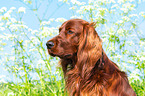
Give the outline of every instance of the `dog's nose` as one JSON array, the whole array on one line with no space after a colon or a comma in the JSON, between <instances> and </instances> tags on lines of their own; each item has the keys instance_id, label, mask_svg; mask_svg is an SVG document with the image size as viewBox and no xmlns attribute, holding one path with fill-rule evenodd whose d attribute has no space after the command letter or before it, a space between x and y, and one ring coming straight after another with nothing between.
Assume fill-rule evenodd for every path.
<instances>
[{"instance_id":1,"label":"dog's nose","mask_svg":"<svg viewBox=\"0 0 145 96\"><path fill-rule=\"evenodd\" d=\"M47 48L50 49L54 46L54 43L51 41L50 41L46 43Z\"/></svg>"}]
</instances>

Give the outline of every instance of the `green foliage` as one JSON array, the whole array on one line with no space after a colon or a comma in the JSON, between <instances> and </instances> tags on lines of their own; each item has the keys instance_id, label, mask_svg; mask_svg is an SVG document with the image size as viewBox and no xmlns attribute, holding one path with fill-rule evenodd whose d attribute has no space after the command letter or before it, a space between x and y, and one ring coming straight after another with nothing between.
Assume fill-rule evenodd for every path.
<instances>
[{"instance_id":1,"label":"green foliage","mask_svg":"<svg viewBox=\"0 0 145 96\"><path fill-rule=\"evenodd\" d=\"M139 28L140 22L144 22L145 18L145 12L137 12L137 6L141 3L145 3L141 0L107 0L90 0L87 2L82 2L75 0L59 0L56 5L58 5L54 13L45 15L50 10L49 7L52 2L53 4L55 0L17 0L17 2L20 2L27 7L20 7L17 11L15 7L13 7L8 10L5 6L0 9L0 58L1 66L4 66L9 73L11 77L15 78L14 80L6 80L6 76L0 76L0 95L5 96L67 96L67 95L64 89L65 87L65 83L63 77L62 69L60 67L56 67L58 62L58 58L51 57L47 54L47 50L45 46L46 41L51 37L58 33L58 25L62 23L67 20L64 18L51 18L58 9L65 5L65 6L69 5L73 16L69 18L81 18L92 22L97 22L96 29L100 35L103 41L103 47L108 56L114 61L117 62L118 66L128 74L130 83L133 88L138 96L144 96L145 94L145 46L145 35ZM40 28L34 30L28 27L24 21L25 14L27 14L27 9L29 9L36 18L38 22L38 27ZM42 3L46 3L45 10L43 14L38 11Z\"/></svg>"}]
</instances>

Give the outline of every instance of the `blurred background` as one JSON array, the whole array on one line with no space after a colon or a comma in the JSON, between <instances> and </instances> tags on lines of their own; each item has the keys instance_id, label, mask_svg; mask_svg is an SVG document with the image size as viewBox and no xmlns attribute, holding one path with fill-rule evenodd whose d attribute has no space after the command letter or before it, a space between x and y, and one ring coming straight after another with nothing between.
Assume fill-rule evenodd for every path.
<instances>
[{"instance_id":1,"label":"blurred background","mask_svg":"<svg viewBox=\"0 0 145 96\"><path fill-rule=\"evenodd\" d=\"M103 47L109 58L114 61L118 65L121 70L126 72L128 76L129 81L133 89L134 89L138 96L145 96L145 0L0 0L0 96L68 96L64 89L65 82L64 82L62 70L59 64L58 65L59 58L54 58L49 56L45 45L48 40L58 34L58 29L64 21L74 18L80 18L85 20L89 22L96 22L96 29L103 41Z\"/></svg>"}]
</instances>

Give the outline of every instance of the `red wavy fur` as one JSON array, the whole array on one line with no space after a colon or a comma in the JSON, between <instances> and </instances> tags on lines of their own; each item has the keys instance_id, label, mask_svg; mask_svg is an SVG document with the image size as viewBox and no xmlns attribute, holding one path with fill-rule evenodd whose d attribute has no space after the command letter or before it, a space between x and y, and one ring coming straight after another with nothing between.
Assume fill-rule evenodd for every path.
<instances>
[{"instance_id":1,"label":"red wavy fur","mask_svg":"<svg viewBox=\"0 0 145 96\"><path fill-rule=\"evenodd\" d=\"M116 64L109 59L103 50L102 46L102 42L100 38L95 30L94 25L94 23L88 23L87 21L79 19L72 19L63 23L61 27L59 29L59 35L58 35L47 42L48 51L50 55L60 57L60 60L64 74L66 82L66 88L68 92L69 96L136 96L135 92L133 90L129 84L127 77L127 76L124 72L120 71Z\"/></svg>"}]
</instances>

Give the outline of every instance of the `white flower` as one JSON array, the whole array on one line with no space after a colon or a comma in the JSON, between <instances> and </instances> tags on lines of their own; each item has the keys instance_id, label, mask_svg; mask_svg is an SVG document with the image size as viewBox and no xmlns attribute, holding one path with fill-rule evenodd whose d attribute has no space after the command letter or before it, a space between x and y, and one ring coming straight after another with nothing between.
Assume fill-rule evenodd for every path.
<instances>
[{"instance_id":1,"label":"white flower","mask_svg":"<svg viewBox=\"0 0 145 96\"><path fill-rule=\"evenodd\" d=\"M140 79L138 75L140 73L139 69L137 69L133 70L134 71L130 74L129 78L133 78L135 80L139 80Z\"/></svg>"},{"instance_id":2,"label":"white flower","mask_svg":"<svg viewBox=\"0 0 145 96\"><path fill-rule=\"evenodd\" d=\"M0 10L0 12L4 12L8 9L6 7L2 7Z\"/></svg>"},{"instance_id":3,"label":"white flower","mask_svg":"<svg viewBox=\"0 0 145 96\"><path fill-rule=\"evenodd\" d=\"M145 12L140 12L139 15L141 15L145 14Z\"/></svg>"},{"instance_id":4,"label":"white flower","mask_svg":"<svg viewBox=\"0 0 145 96\"><path fill-rule=\"evenodd\" d=\"M119 23L123 23L123 20L120 20L115 23L121 24Z\"/></svg>"},{"instance_id":5,"label":"white flower","mask_svg":"<svg viewBox=\"0 0 145 96\"><path fill-rule=\"evenodd\" d=\"M119 8L119 5L117 4L113 4L115 5L111 6L111 9L115 8Z\"/></svg>"},{"instance_id":6,"label":"white flower","mask_svg":"<svg viewBox=\"0 0 145 96\"><path fill-rule=\"evenodd\" d=\"M14 23L18 22L17 21L15 18L11 18L11 22Z\"/></svg>"},{"instance_id":7,"label":"white flower","mask_svg":"<svg viewBox=\"0 0 145 96\"><path fill-rule=\"evenodd\" d=\"M16 24L12 24L12 26L11 24L9 28L13 31L18 30L18 28Z\"/></svg>"},{"instance_id":8,"label":"white flower","mask_svg":"<svg viewBox=\"0 0 145 96\"><path fill-rule=\"evenodd\" d=\"M127 22L130 21L130 18L126 16L125 16L121 18L123 19L123 20Z\"/></svg>"},{"instance_id":9,"label":"white flower","mask_svg":"<svg viewBox=\"0 0 145 96\"><path fill-rule=\"evenodd\" d=\"M28 31L31 32L33 30L30 28L28 28Z\"/></svg>"},{"instance_id":10,"label":"white flower","mask_svg":"<svg viewBox=\"0 0 145 96\"><path fill-rule=\"evenodd\" d=\"M112 3L116 3L116 1L114 0L109 0L111 4Z\"/></svg>"},{"instance_id":11,"label":"white flower","mask_svg":"<svg viewBox=\"0 0 145 96\"><path fill-rule=\"evenodd\" d=\"M4 49L5 48L1 48L0 46L0 51L3 51Z\"/></svg>"},{"instance_id":12,"label":"white flower","mask_svg":"<svg viewBox=\"0 0 145 96\"><path fill-rule=\"evenodd\" d=\"M71 7L68 9L73 10L77 9L77 6L75 6Z\"/></svg>"},{"instance_id":13,"label":"white flower","mask_svg":"<svg viewBox=\"0 0 145 96\"><path fill-rule=\"evenodd\" d=\"M1 78L0 83L8 83L3 79L2 80Z\"/></svg>"},{"instance_id":14,"label":"white flower","mask_svg":"<svg viewBox=\"0 0 145 96\"><path fill-rule=\"evenodd\" d=\"M4 27L0 27L0 30L3 31L6 29Z\"/></svg>"},{"instance_id":15,"label":"white flower","mask_svg":"<svg viewBox=\"0 0 145 96\"><path fill-rule=\"evenodd\" d=\"M140 61L145 61L145 57L142 56L140 59Z\"/></svg>"},{"instance_id":16,"label":"white flower","mask_svg":"<svg viewBox=\"0 0 145 96\"><path fill-rule=\"evenodd\" d=\"M21 76L24 76L26 73L21 71L22 72L19 72L20 77Z\"/></svg>"},{"instance_id":17,"label":"white flower","mask_svg":"<svg viewBox=\"0 0 145 96\"><path fill-rule=\"evenodd\" d=\"M34 34L38 33L38 30L33 30L33 32L31 28L32 34ZM29 28L28 30L30 30Z\"/></svg>"},{"instance_id":18,"label":"white flower","mask_svg":"<svg viewBox=\"0 0 145 96\"><path fill-rule=\"evenodd\" d=\"M6 76L4 75L0 75L0 78L6 78Z\"/></svg>"},{"instance_id":19,"label":"white flower","mask_svg":"<svg viewBox=\"0 0 145 96\"><path fill-rule=\"evenodd\" d=\"M68 20L64 18L58 18L54 21L59 22L61 22L62 23Z\"/></svg>"},{"instance_id":20,"label":"white flower","mask_svg":"<svg viewBox=\"0 0 145 96\"><path fill-rule=\"evenodd\" d=\"M89 0L88 2L89 4L94 2L94 0Z\"/></svg>"},{"instance_id":21,"label":"white flower","mask_svg":"<svg viewBox=\"0 0 145 96\"><path fill-rule=\"evenodd\" d=\"M84 2L80 2L76 0L72 0L70 1L74 4L80 5L84 5L86 3Z\"/></svg>"},{"instance_id":22,"label":"white flower","mask_svg":"<svg viewBox=\"0 0 145 96\"><path fill-rule=\"evenodd\" d=\"M7 13L10 14L12 13L12 10L8 10Z\"/></svg>"},{"instance_id":23,"label":"white flower","mask_svg":"<svg viewBox=\"0 0 145 96\"><path fill-rule=\"evenodd\" d=\"M1 21L0 26L3 26L5 24L2 22Z\"/></svg>"},{"instance_id":24,"label":"white flower","mask_svg":"<svg viewBox=\"0 0 145 96\"><path fill-rule=\"evenodd\" d=\"M4 16L6 18L10 18L10 14L9 13L5 13Z\"/></svg>"},{"instance_id":25,"label":"white flower","mask_svg":"<svg viewBox=\"0 0 145 96\"><path fill-rule=\"evenodd\" d=\"M84 16L79 16L75 15L70 17L71 18L75 18L82 19L83 17Z\"/></svg>"},{"instance_id":26,"label":"white flower","mask_svg":"<svg viewBox=\"0 0 145 96\"><path fill-rule=\"evenodd\" d=\"M54 20L54 18L50 18L49 21L53 22Z\"/></svg>"},{"instance_id":27,"label":"white flower","mask_svg":"<svg viewBox=\"0 0 145 96\"><path fill-rule=\"evenodd\" d=\"M3 16L0 16L0 22L2 20Z\"/></svg>"},{"instance_id":28,"label":"white flower","mask_svg":"<svg viewBox=\"0 0 145 96\"><path fill-rule=\"evenodd\" d=\"M16 95L12 92L8 93L8 96L12 96Z\"/></svg>"},{"instance_id":29,"label":"white flower","mask_svg":"<svg viewBox=\"0 0 145 96\"><path fill-rule=\"evenodd\" d=\"M15 56L12 56L8 59L14 61L15 60Z\"/></svg>"},{"instance_id":30,"label":"white flower","mask_svg":"<svg viewBox=\"0 0 145 96\"><path fill-rule=\"evenodd\" d=\"M16 8L15 7L11 7L10 10L15 10Z\"/></svg>"},{"instance_id":31,"label":"white flower","mask_svg":"<svg viewBox=\"0 0 145 96\"><path fill-rule=\"evenodd\" d=\"M40 24L40 26L47 25L51 24L50 23L50 21L42 21Z\"/></svg>"},{"instance_id":32,"label":"white flower","mask_svg":"<svg viewBox=\"0 0 145 96\"><path fill-rule=\"evenodd\" d=\"M23 12L24 14L26 9L25 7L20 7L18 10L19 13Z\"/></svg>"},{"instance_id":33,"label":"white flower","mask_svg":"<svg viewBox=\"0 0 145 96\"><path fill-rule=\"evenodd\" d=\"M6 24L8 26L12 24L12 23L8 21Z\"/></svg>"},{"instance_id":34,"label":"white flower","mask_svg":"<svg viewBox=\"0 0 145 96\"><path fill-rule=\"evenodd\" d=\"M118 0L118 2L119 4L124 3L124 0Z\"/></svg>"},{"instance_id":35,"label":"white flower","mask_svg":"<svg viewBox=\"0 0 145 96\"><path fill-rule=\"evenodd\" d=\"M124 34L124 30L121 28L117 30L117 32L120 36L124 36L123 32Z\"/></svg>"},{"instance_id":36,"label":"white flower","mask_svg":"<svg viewBox=\"0 0 145 96\"><path fill-rule=\"evenodd\" d=\"M138 14L145 18L145 12L141 12Z\"/></svg>"},{"instance_id":37,"label":"white flower","mask_svg":"<svg viewBox=\"0 0 145 96\"><path fill-rule=\"evenodd\" d=\"M137 17L138 19L138 15L136 14L130 14L129 17Z\"/></svg>"}]
</instances>

